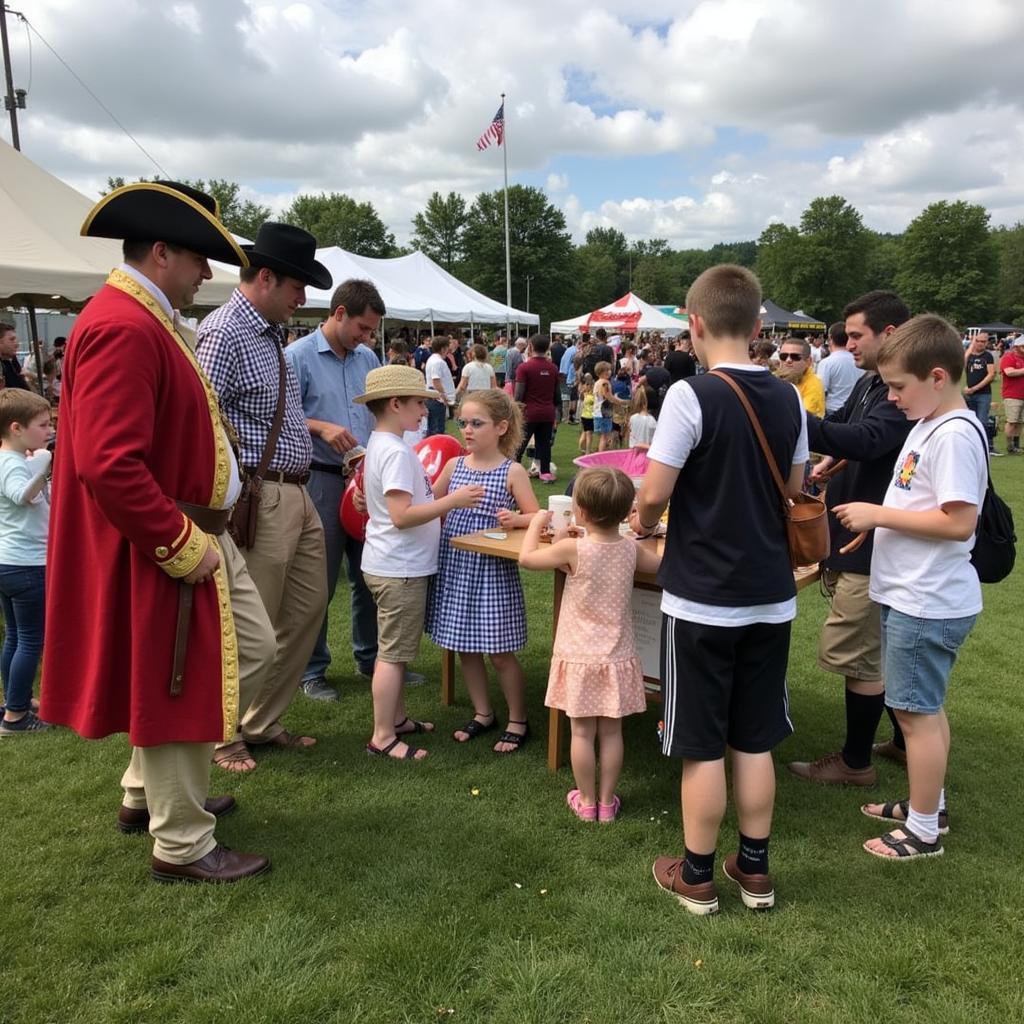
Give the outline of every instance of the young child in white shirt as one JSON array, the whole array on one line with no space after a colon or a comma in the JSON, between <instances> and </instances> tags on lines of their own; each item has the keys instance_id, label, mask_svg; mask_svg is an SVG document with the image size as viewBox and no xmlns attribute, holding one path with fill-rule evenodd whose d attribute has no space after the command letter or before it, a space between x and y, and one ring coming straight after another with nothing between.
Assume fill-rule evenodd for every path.
<instances>
[{"instance_id":1,"label":"young child in white shirt","mask_svg":"<svg viewBox=\"0 0 1024 1024\"><path fill-rule=\"evenodd\" d=\"M468 484L435 501L430 482L414 451L403 441L403 433L416 428L432 395L419 372L414 367L391 365L372 370L366 377L366 392L353 400L367 406L376 419L364 461L364 493L369 517L361 563L364 579L377 605L378 653L372 681L374 728L366 753L408 760L422 760L428 751L411 747L400 738L408 734L434 732L433 723L408 719L404 704L405 666L417 656L424 625L429 580L437 572L441 517L451 509L474 507L484 495L484 487Z\"/></svg>"},{"instance_id":2,"label":"young child in white shirt","mask_svg":"<svg viewBox=\"0 0 1024 1024\"><path fill-rule=\"evenodd\" d=\"M987 487L987 443L981 424L967 410L959 383L964 364L961 340L952 326L936 315L925 313L898 327L879 352L878 369L889 388L889 396L915 425L907 437L882 505L854 502L835 507L840 522L854 532L875 529L869 593L881 607L883 670L887 705L892 708L906 738L909 798L888 803L862 805L863 814L901 826L864 844L865 851L883 858L912 858L943 854L940 836L949 830L943 785L950 743L949 725L943 708L951 670L983 604L978 576L970 561L979 512Z\"/></svg>"},{"instance_id":3,"label":"young child in white shirt","mask_svg":"<svg viewBox=\"0 0 1024 1024\"><path fill-rule=\"evenodd\" d=\"M629 422L627 435L629 445L633 447L649 449L654 438L657 421L649 412L646 389L642 385L637 387L631 401Z\"/></svg>"}]
</instances>

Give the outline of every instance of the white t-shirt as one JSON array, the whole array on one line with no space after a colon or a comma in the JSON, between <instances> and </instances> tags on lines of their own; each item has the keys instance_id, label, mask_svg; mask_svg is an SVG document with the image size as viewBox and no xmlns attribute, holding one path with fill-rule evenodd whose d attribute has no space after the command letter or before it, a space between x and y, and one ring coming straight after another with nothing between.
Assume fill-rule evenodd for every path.
<instances>
[{"instance_id":1,"label":"white t-shirt","mask_svg":"<svg viewBox=\"0 0 1024 1024\"><path fill-rule=\"evenodd\" d=\"M470 392L477 390L489 389L495 387L495 377L493 367L486 363L482 363L472 360L463 366L461 377L467 382L466 390Z\"/></svg>"},{"instance_id":2,"label":"white t-shirt","mask_svg":"<svg viewBox=\"0 0 1024 1024\"><path fill-rule=\"evenodd\" d=\"M659 414L658 429L648 456L652 460L681 469L702 437L702 414L698 398L686 380L680 380L669 388ZM796 615L796 598L780 602L746 607L728 607L709 605L689 600L663 590L661 610L669 616L707 625L736 627L758 623L779 623L791 621ZM809 457L807 427L799 392L793 385L794 399L801 412L801 427L793 457L793 465L804 465ZM747 364L718 364L717 369L769 372L766 367Z\"/></svg>"},{"instance_id":3,"label":"white t-shirt","mask_svg":"<svg viewBox=\"0 0 1024 1024\"><path fill-rule=\"evenodd\" d=\"M978 614L982 609L981 588L977 574L969 560L975 536L963 542L919 537L889 529L875 529L869 591L871 599L913 617L928 619L958 618ZM987 486L987 451L973 413L961 410L914 425L895 464L893 476L884 498L883 506L918 511L932 510L950 502L965 502L981 508Z\"/></svg>"},{"instance_id":4,"label":"white t-shirt","mask_svg":"<svg viewBox=\"0 0 1024 1024\"><path fill-rule=\"evenodd\" d=\"M30 461L23 453L12 450L0 450L0 565L41 566L46 564L48 529L50 507L48 485L28 503L23 503L24 494L40 471L45 469L50 460L49 452L37 453Z\"/></svg>"},{"instance_id":5,"label":"white t-shirt","mask_svg":"<svg viewBox=\"0 0 1024 1024\"><path fill-rule=\"evenodd\" d=\"M369 517L361 563L362 572L382 577L405 578L429 576L437 572L441 525L439 517L419 526L401 530L393 524L388 511L386 497L389 492L409 493L415 506L434 501L430 482L415 452L400 438L388 432L375 430L368 441L364 467L364 489Z\"/></svg>"},{"instance_id":6,"label":"white t-shirt","mask_svg":"<svg viewBox=\"0 0 1024 1024\"><path fill-rule=\"evenodd\" d=\"M432 353L428 359L425 368L425 375L427 387L435 391L434 379L440 379L449 405L455 402L455 388L450 368L446 359L437 353Z\"/></svg>"},{"instance_id":7,"label":"white t-shirt","mask_svg":"<svg viewBox=\"0 0 1024 1024\"><path fill-rule=\"evenodd\" d=\"M658 421L650 414L637 413L631 416L629 422L629 439L631 445L650 445L654 437Z\"/></svg>"}]
</instances>

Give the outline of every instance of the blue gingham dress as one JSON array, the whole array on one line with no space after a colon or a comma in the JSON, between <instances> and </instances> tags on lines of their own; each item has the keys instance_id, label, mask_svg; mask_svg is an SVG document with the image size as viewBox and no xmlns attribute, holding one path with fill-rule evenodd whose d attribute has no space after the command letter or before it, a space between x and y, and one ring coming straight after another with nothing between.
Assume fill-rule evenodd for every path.
<instances>
[{"instance_id":1,"label":"blue gingham dress","mask_svg":"<svg viewBox=\"0 0 1024 1024\"><path fill-rule=\"evenodd\" d=\"M499 529L496 514L499 509L514 509L514 501L507 485L511 459L490 471L475 471L466 467L464 457L459 457L449 485L449 492L467 484L484 485L485 495L478 508L455 509L445 515L442 531L438 571L431 588L425 630L437 646L460 652L491 653L508 653L524 648L527 639L524 597L517 562L453 548L450 543L451 538L478 531Z\"/></svg>"}]
</instances>

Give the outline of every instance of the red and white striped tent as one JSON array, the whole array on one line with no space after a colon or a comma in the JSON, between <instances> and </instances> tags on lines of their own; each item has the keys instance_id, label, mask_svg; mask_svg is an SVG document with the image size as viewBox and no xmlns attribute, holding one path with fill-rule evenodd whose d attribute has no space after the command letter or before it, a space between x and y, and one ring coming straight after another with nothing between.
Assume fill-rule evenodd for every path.
<instances>
[{"instance_id":1,"label":"red and white striped tent","mask_svg":"<svg viewBox=\"0 0 1024 1024\"><path fill-rule=\"evenodd\" d=\"M587 330L591 332L602 326L609 332L622 333L631 333L656 330L666 334L678 334L687 327L686 322L666 314L649 304L631 291L614 302L586 314L551 324L550 333L572 333Z\"/></svg>"}]
</instances>

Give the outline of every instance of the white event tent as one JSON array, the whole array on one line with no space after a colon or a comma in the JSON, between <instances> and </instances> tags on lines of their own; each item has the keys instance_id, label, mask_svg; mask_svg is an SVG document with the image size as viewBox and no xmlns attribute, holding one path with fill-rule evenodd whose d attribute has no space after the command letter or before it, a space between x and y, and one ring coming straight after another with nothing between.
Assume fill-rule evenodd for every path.
<instances>
[{"instance_id":1,"label":"white event tent","mask_svg":"<svg viewBox=\"0 0 1024 1024\"><path fill-rule=\"evenodd\" d=\"M662 312L630 291L614 302L599 309L570 319L551 323L550 333L571 333L586 330L593 331L600 326L610 331L630 332L654 330L673 335L686 329L686 322Z\"/></svg>"},{"instance_id":2,"label":"white event tent","mask_svg":"<svg viewBox=\"0 0 1024 1024\"><path fill-rule=\"evenodd\" d=\"M508 307L476 291L446 271L422 252L416 251L407 255L393 258L375 258L357 255L337 247L317 249L317 259L331 271L335 287L348 278L368 279L376 285L385 303L388 318L410 321L435 321L447 323L539 324L539 316ZM328 307L332 291L311 289L307 290L306 308L324 309Z\"/></svg>"},{"instance_id":3,"label":"white event tent","mask_svg":"<svg viewBox=\"0 0 1024 1024\"><path fill-rule=\"evenodd\" d=\"M51 175L4 141L0 141L0 300L7 299L13 304L42 308L79 306L101 288L110 270L122 263L120 241L80 236L80 227L95 202ZM215 306L225 302L238 282L237 270L215 266L213 279L204 283L196 298L201 306Z\"/></svg>"}]
</instances>

